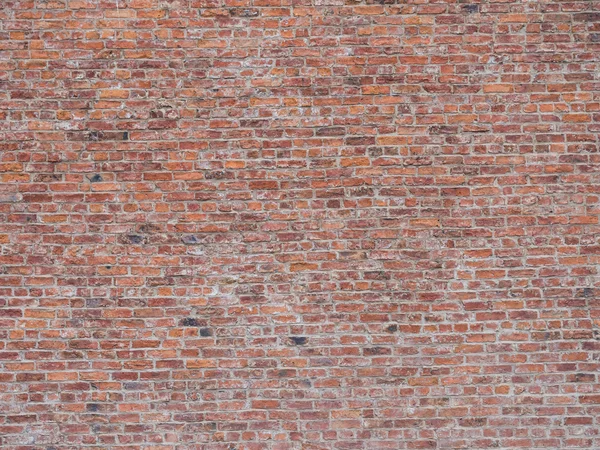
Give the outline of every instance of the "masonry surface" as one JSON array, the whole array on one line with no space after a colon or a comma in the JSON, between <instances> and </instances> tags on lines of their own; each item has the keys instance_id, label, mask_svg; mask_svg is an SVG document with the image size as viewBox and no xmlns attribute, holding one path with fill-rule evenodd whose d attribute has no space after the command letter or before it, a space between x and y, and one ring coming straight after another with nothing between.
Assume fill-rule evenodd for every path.
<instances>
[{"instance_id":1,"label":"masonry surface","mask_svg":"<svg viewBox=\"0 0 600 450\"><path fill-rule=\"evenodd\" d=\"M0 0L0 447L4 450L120 449L153 450L600 449L600 1L590 0Z\"/></svg>"}]
</instances>

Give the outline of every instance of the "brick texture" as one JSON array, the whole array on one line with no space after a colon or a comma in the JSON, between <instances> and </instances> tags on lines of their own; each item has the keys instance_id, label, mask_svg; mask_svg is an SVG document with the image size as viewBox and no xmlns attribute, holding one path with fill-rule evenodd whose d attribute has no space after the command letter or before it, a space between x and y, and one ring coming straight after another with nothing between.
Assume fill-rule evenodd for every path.
<instances>
[{"instance_id":1,"label":"brick texture","mask_svg":"<svg viewBox=\"0 0 600 450\"><path fill-rule=\"evenodd\" d=\"M0 447L4 450L114 449L143 450L600 449L600 1L585 0L0 0Z\"/></svg>"}]
</instances>

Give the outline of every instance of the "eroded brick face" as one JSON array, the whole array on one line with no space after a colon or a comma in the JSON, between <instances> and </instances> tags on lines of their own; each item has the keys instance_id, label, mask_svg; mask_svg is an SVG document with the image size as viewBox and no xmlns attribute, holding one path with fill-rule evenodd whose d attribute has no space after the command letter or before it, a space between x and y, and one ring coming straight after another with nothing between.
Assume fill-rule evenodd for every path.
<instances>
[{"instance_id":1,"label":"eroded brick face","mask_svg":"<svg viewBox=\"0 0 600 450\"><path fill-rule=\"evenodd\" d=\"M117 0L0 0L0 447L5 450L114 449L132 450L461 449L600 449L600 152L600 2L545 0Z\"/></svg>"}]
</instances>

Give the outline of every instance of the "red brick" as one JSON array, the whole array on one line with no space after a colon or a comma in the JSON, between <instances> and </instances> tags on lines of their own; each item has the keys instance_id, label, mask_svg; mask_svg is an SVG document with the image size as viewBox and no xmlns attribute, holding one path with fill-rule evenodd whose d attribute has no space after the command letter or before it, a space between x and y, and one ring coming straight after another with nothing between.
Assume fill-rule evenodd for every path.
<instances>
[{"instance_id":1,"label":"red brick","mask_svg":"<svg viewBox=\"0 0 600 450\"><path fill-rule=\"evenodd\" d=\"M0 441L2 450L99 448L224 450L501 448L598 449L600 320L600 159L598 151L600 14L594 1L318 0L301 2L226 0L11 0L0 7Z\"/></svg>"}]
</instances>

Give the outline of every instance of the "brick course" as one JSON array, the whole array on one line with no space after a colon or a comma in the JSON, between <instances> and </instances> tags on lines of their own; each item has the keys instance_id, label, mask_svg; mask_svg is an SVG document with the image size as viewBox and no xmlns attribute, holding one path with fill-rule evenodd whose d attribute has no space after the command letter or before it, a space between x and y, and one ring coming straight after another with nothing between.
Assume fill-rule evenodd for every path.
<instances>
[{"instance_id":1,"label":"brick course","mask_svg":"<svg viewBox=\"0 0 600 450\"><path fill-rule=\"evenodd\" d=\"M126 450L451 449L600 449L600 1L593 0L0 0L0 447L5 450L114 449Z\"/></svg>"}]
</instances>

